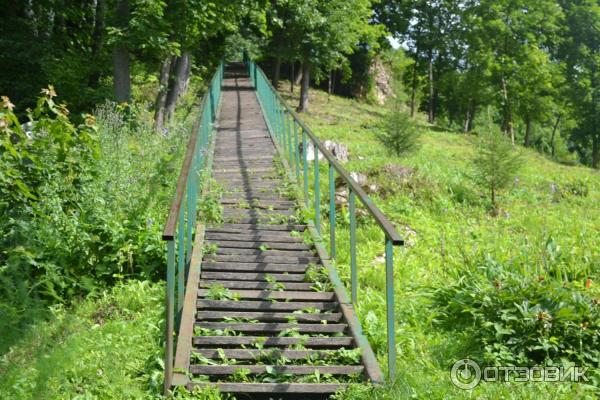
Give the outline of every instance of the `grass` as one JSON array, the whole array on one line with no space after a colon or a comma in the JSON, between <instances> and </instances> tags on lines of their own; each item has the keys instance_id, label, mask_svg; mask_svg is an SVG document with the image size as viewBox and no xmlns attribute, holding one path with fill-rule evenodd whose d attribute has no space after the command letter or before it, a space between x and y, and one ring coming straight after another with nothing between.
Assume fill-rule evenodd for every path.
<instances>
[{"instance_id":1,"label":"grass","mask_svg":"<svg viewBox=\"0 0 600 400\"><path fill-rule=\"evenodd\" d=\"M164 288L162 284L143 281L125 281L98 295L91 296L71 307L55 306L48 311L50 315L31 329L12 350L0 357L0 398L11 399L140 399L159 398L162 390L162 358L164 334L163 306Z\"/></svg>"},{"instance_id":2,"label":"grass","mask_svg":"<svg viewBox=\"0 0 600 400\"><path fill-rule=\"evenodd\" d=\"M366 395L366 387L356 387L340 397L348 399L378 398L592 398L598 395L598 388L579 384L481 384L473 392L456 389L451 383L449 371L456 360L466 357L482 357L482 350L469 330L447 329L440 326L440 309L431 298L436 292L459 282L467 271L479 271L486 268L486 260L491 260L506 270L522 277L557 280L575 292L598 298L600 251L600 174L586 167L561 165L529 149L523 149L525 164L514 183L499 199L501 214L496 218L489 213L489 203L483 191L472 182L471 165L477 141L477 136L448 131L420 122L424 130L419 150L406 158L398 159L390 155L377 139L385 108L327 94L320 91L310 91L310 112L301 117L322 140L328 139L348 145L351 160L345 164L346 170L364 173L380 188L370 196L394 224L408 243L395 251L396 339L398 356L398 377L394 384ZM359 212L358 246L359 288L358 311L363 327L383 366L386 362L383 234L369 217L361 217ZM338 257L336 265L344 281L349 282L349 241L347 210L338 210L337 249ZM328 244L326 165L320 164L324 240ZM399 177L386 172L385 167L394 164L410 169L408 176ZM284 82L282 95L294 106L297 102L299 93L290 94ZM587 279L591 279L591 285L582 290Z\"/></svg>"}]
</instances>

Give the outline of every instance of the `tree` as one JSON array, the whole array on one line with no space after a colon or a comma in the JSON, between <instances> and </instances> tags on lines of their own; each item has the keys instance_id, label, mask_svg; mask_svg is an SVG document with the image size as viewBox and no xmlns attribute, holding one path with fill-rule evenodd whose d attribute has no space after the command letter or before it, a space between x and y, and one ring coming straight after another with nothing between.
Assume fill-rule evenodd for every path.
<instances>
[{"instance_id":1,"label":"tree","mask_svg":"<svg viewBox=\"0 0 600 400\"><path fill-rule=\"evenodd\" d=\"M516 151L514 147L511 143L490 120L488 128L485 132L480 135L480 140L476 155L473 161L474 175L473 175L475 181L489 192L492 211L496 216L499 210L497 202L497 198L498 192L505 188L511 182L518 171L522 163L521 157Z\"/></svg>"},{"instance_id":2,"label":"tree","mask_svg":"<svg viewBox=\"0 0 600 400\"><path fill-rule=\"evenodd\" d=\"M299 59L302 64L302 77L300 101L298 107L299 112L308 111L308 90L312 74L319 76L324 73L328 74L334 65L338 65L346 61L346 55L351 54L357 47L362 37L379 28L368 24L372 13L370 0L352 0L348 1L340 0L325 1L313 0L288 0L286 18L284 29L288 36L295 39L288 42L290 54L297 55L292 59Z\"/></svg>"},{"instance_id":3,"label":"tree","mask_svg":"<svg viewBox=\"0 0 600 400\"><path fill-rule=\"evenodd\" d=\"M421 133L419 128L407 112L406 107L406 97L402 83L404 70L407 64L401 50L397 50L392 53L391 60L391 69L392 78L393 96L388 99L388 113L384 120L384 131L377 137L388 152L398 157L405 156L415 151L419 146L419 140Z\"/></svg>"},{"instance_id":4,"label":"tree","mask_svg":"<svg viewBox=\"0 0 600 400\"><path fill-rule=\"evenodd\" d=\"M114 43L112 52L113 64L113 79L115 98L117 102L129 102L131 95L130 60L129 48L126 40L119 40ZM119 30L119 34L123 36L128 26L130 15L130 8L128 0L118 0L115 9L115 29Z\"/></svg>"},{"instance_id":5,"label":"tree","mask_svg":"<svg viewBox=\"0 0 600 400\"><path fill-rule=\"evenodd\" d=\"M561 0L561 5L565 14L567 27L563 44L559 53L567 66L567 75L570 91L570 97L574 107L574 115L577 121L577 126L572 135L572 139L577 143L577 147L582 159L594 168L600 168L600 111L599 107L600 97L600 7L597 1L589 0L581 0L567 1Z\"/></svg>"}]
</instances>

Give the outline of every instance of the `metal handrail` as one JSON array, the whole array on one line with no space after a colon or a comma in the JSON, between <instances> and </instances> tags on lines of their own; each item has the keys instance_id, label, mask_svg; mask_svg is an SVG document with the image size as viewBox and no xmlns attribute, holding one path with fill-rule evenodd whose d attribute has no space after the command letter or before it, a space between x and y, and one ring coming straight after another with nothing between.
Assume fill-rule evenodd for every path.
<instances>
[{"instance_id":1,"label":"metal handrail","mask_svg":"<svg viewBox=\"0 0 600 400\"><path fill-rule=\"evenodd\" d=\"M349 187L350 238L351 300L354 305L357 301L358 283L356 248L356 196L385 233L385 243L387 326L388 352L388 375L390 380L394 380L396 363L393 270L393 246L405 243L395 228L364 191L311 130L300 118L298 114L287 105L285 101L272 85L263 70L254 62L246 58L246 62L250 76L256 90L272 135L282 156L289 158L290 165L295 165L296 179L300 185L303 180L305 205L308 209L310 202L309 195L307 149L307 137L314 145L314 202L312 202L315 214L314 224L318 235L321 236L320 203L319 162L318 152L322 153L328 163L330 241L329 252L332 259L336 259L335 232L336 225L335 188L335 176L336 172ZM299 135L302 139L302 163L300 163L299 146Z\"/></svg>"},{"instance_id":2,"label":"metal handrail","mask_svg":"<svg viewBox=\"0 0 600 400\"><path fill-rule=\"evenodd\" d=\"M180 318L184 303L187 269L191 259L193 238L195 234L197 218L196 208L200 186L200 175L206 167L206 154L211 142L213 133L213 125L216 120L216 110L220 101L224 67L221 61L200 104L200 115L194 124L191 137L188 142L182 167L178 180L175 194L163 232L162 238L167 244L166 332L164 389L165 394L169 393L173 377L174 359L174 334L176 333L175 320ZM177 280L177 289L174 287ZM177 302L174 295L177 294Z\"/></svg>"}]
</instances>

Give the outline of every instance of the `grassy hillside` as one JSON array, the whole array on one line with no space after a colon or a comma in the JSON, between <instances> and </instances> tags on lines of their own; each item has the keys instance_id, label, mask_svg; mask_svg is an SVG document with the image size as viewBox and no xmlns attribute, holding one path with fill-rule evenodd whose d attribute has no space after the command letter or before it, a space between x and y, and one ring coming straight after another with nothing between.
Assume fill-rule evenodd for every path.
<instances>
[{"instance_id":1,"label":"grassy hillside","mask_svg":"<svg viewBox=\"0 0 600 400\"><path fill-rule=\"evenodd\" d=\"M512 185L500 198L500 217L490 216L488 201L482 189L475 186L472 179L471 159L476 149L477 136L445 131L425 124L420 150L408 158L398 159L389 155L377 139L385 108L312 91L310 98L310 112L301 116L322 140L328 139L347 144L351 159L345 165L348 170L366 174L379 188L372 195L375 202L397 227L408 244L395 255L395 272L398 366L399 376L395 386L380 393L397 398L537 398L543 397L566 398L598 395L597 372L590 386L582 384L481 384L471 393L454 388L450 382L450 369L456 360L469 357L489 365L522 365L575 363L598 367L598 313L600 254L600 174L587 168L561 165L530 150L521 149L526 163ZM385 364L385 308L382 234L370 218L360 218L358 235L359 311L365 330L381 361ZM347 279L349 262L347 229L338 229L338 268ZM297 104L298 92L291 94L283 83L282 94L293 105ZM411 168L409 173L399 177L389 165ZM321 192L327 193L325 178Z\"/></svg>"}]
</instances>

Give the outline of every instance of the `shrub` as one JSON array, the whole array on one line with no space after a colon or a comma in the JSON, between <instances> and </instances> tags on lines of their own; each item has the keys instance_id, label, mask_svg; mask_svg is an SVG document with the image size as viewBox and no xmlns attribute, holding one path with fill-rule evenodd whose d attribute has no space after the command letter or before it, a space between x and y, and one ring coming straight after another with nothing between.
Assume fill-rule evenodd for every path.
<instances>
[{"instance_id":1,"label":"shrub","mask_svg":"<svg viewBox=\"0 0 600 400\"><path fill-rule=\"evenodd\" d=\"M9 100L3 97L0 117L0 336L7 339L1 345L8 346L9 336L17 337L19 322L36 303L69 302L76 296L97 291L126 277L152 279L162 276L165 252L161 237L162 221L166 218L191 121L172 126L168 138L154 133L151 118L146 118L144 109L135 105L125 109L109 102L97 111L98 121L87 115L82 125L76 126L69 120L67 108L54 102L56 93L49 87L29 114L30 121L24 130L14 113Z\"/></svg>"},{"instance_id":2,"label":"shrub","mask_svg":"<svg viewBox=\"0 0 600 400\"><path fill-rule=\"evenodd\" d=\"M565 284L555 280L542 277L527 277L504 270L502 266L488 262L477 271L467 273L456 284L438 289L434 296L434 305L440 312L439 322L450 329L465 332L483 349L481 356L488 362L507 365L558 364L572 362L589 366L597 366L600 359L600 307L597 293L573 283Z\"/></svg>"}]
</instances>

